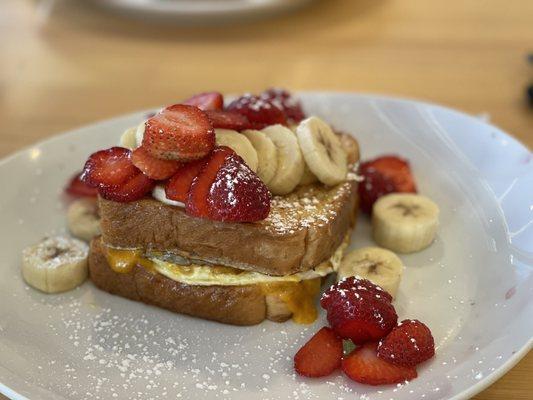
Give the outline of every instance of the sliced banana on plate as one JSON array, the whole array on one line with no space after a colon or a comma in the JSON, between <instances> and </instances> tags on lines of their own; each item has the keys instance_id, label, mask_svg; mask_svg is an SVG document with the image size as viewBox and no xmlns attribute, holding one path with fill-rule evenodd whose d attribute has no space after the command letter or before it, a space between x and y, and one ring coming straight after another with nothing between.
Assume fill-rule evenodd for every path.
<instances>
[{"instance_id":1,"label":"sliced banana on plate","mask_svg":"<svg viewBox=\"0 0 533 400\"><path fill-rule=\"evenodd\" d=\"M242 132L248 139L257 152L258 162L257 174L262 181L266 184L270 182L276 173L277 165L277 150L271 139L262 132L257 130L246 130Z\"/></svg>"},{"instance_id":2,"label":"sliced banana on plate","mask_svg":"<svg viewBox=\"0 0 533 400\"><path fill-rule=\"evenodd\" d=\"M98 207L96 199L88 198L80 198L71 203L67 211L67 222L68 228L72 235L78 238L88 242L100 234L100 219L98 211Z\"/></svg>"},{"instance_id":3,"label":"sliced banana on plate","mask_svg":"<svg viewBox=\"0 0 533 400\"><path fill-rule=\"evenodd\" d=\"M258 168L258 156L257 152L246 136L234 130L222 129L215 129L216 143L219 146L227 146L236 152L245 162L252 171L257 172Z\"/></svg>"},{"instance_id":4,"label":"sliced banana on plate","mask_svg":"<svg viewBox=\"0 0 533 400\"><path fill-rule=\"evenodd\" d=\"M79 240L61 236L47 238L35 245L24 249L22 255L22 275L27 284L46 293L56 293L70 290L84 282L88 274L87 260L89 248L87 244Z\"/></svg>"},{"instance_id":5,"label":"sliced banana on plate","mask_svg":"<svg viewBox=\"0 0 533 400\"><path fill-rule=\"evenodd\" d=\"M337 272L337 276L338 280L351 276L358 276L369 280L389 293L394 298L396 295L404 269L402 262L397 255L390 251L379 247L365 247L351 252L344 257Z\"/></svg>"},{"instance_id":6,"label":"sliced banana on plate","mask_svg":"<svg viewBox=\"0 0 533 400\"><path fill-rule=\"evenodd\" d=\"M327 185L335 185L345 180L347 173L347 155L341 144L339 137L333 131L329 125L319 118L313 116L301 122L297 128L297 135L303 156L310 169L317 177L321 182Z\"/></svg>"},{"instance_id":7,"label":"sliced banana on plate","mask_svg":"<svg viewBox=\"0 0 533 400\"><path fill-rule=\"evenodd\" d=\"M120 140L120 146L123 147L130 149L133 149L137 148L136 133L137 127L133 127L128 129L121 135Z\"/></svg>"},{"instance_id":8,"label":"sliced banana on plate","mask_svg":"<svg viewBox=\"0 0 533 400\"><path fill-rule=\"evenodd\" d=\"M409 193L395 193L381 197L373 206L372 219L373 239L381 246L400 253L409 253L419 251L429 246L434 240L439 222L439 208L434 202L425 196Z\"/></svg>"},{"instance_id":9,"label":"sliced banana on plate","mask_svg":"<svg viewBox=\"0 0 533 400\"><path fill-rule=\"evenodd\" d=\"M280 125L273 125L267 127L262 130L273 142L277 150L277 166L275 175L267 185L271 192L276 195L282 195L290 193L300 182L304 172L305 162L302 155L298 141L294 133L287 127Z\"/></svg>"}]
</instances>

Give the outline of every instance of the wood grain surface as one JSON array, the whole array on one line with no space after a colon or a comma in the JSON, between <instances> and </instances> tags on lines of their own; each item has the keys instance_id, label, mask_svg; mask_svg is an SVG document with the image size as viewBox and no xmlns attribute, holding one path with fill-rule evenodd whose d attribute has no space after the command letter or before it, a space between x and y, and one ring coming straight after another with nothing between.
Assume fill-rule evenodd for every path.
<instances>
[{"instance_id":1,"label":"wood grain surface","mask_svg":"<svg viewBox=\"0 0 533 400\"><path fill-rule=\"evenodd\" d=\"M417 0L324 0L295 13L261 21L234 23L223 26L187 27L129 19L89 6L86 1L3 0L0 5L0 157L62 131L117 115L173 102L203 90L218 90L224 92L258 91L269 86L281 86L296 90L333 90L380 93L426 100L476 114L487 113L493 123L533 148L533 110L525 100L525 87L533 82L533 67L526 60L528 52L533 52L533 0L459 0L439 1ZM475 399L533 399L533 354L529 354L524 360Z\"/></svg>"}]
</instances>

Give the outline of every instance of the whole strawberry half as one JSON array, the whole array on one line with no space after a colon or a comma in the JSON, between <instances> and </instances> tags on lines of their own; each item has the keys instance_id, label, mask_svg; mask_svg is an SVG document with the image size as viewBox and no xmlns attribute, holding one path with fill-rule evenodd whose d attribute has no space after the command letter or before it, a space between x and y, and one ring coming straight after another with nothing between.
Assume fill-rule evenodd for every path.
<instances>
[{"instance_id":1,"label":"whole strawberry half","mask_svg":"<svg viewBox=\"0 0 533 400\"><path fill-rule=\"evenodd\" d=\"M328 322L333 329L340 337L352 340L356 345L371 341L377 341L387 335L397 323L397 314L390 300L390 295L367 280L351 277L333 286L322 296L321 306L326 309Z\"/></svg>"},{"instance_id":2,"label":"whole strawberry half","mask_svg":"<svg viewBox=\"0 0 533 400\"><path fill-rule=\"evenodd\" d=\"M250 123L252 129L261 129L267 126L277 124L287 125L287 119L284 112L270 100L263 99L258 96L250 95L244 95L235 100L228 105L227 110L238 113L246 117Z\"/></svg>"},{"instance_id":3,"label":"whole strawberry half","mask_svg":"<svg viewBox=\"0 0 533 400\"><path fill-rule=\"evenodd\" d=\"M417 320L404 320L389 333L385 338L380 341L377 351L378 357L386 361L396 365L412 367L433 357L435 353L435 348L434 339L429 328L424 324Z\"/></svg>"},{"instance_id":4,"label":"whole strawberry half","mask_svg":"<svg viewBox=\"0 0 533 400\"><path fill-rule=\"evenodd\" d=\"M243 222L255 222L266 218L269 214L271 196L269 190L259 178L234 151L226 147L218 147L213 152L198 176L194 179L190 188L186 208L186 212L194 216L220 221Z\"/></svg>"},{"instance_id":5,"label":"whole strawberry half","mask_svg":"<svg viewBox=\"0 0 533 400\"><path fill-rule=\"evenodd\" d=\"M306 116L303 110L300 102L287 91L283 89L275 88L270 88L260 94L260 98L271 102L283 111L288 121L292 123L297 123L304 119Z\"/></svg>"},{"instance_id":6,"label":"whole strawberry half","mask_svg":"<svg viewBox=\"0 0 533 400\"><path fill-rule=\"evenodd\" d=\"M203 110L222 110L224 103L224 99L222 94L218 92L205 92L193 96L190 98L182 102L182 104L190 105L195 106Z\"/></svg>"},{"instance_id":7,"label":"whole strawberry half","mask_svg":"<svg viewBox=\"0 0 533 400\"><path fill-rule=\"evenodd\" d=\"M343 353L343 346L342 339L338 337L332 329L328 327L323 327L298 351L294 357L294 367L296 372L301 375L309 377L320 377L329 375L335 370L340 367Z\"/></svg>"},{"instance_id":8,"label":"whole strawberry half","mask_svg":"<svg viewBox=\"0 0 533 400\"><path fill-rule=\"evenodd\" d=\"M151 156L160 159L183 161L190 161L204 157L212 151L215 145L215 136L213 127L206 113L195 106L178 104L167 107L146 121L142 145Z\"/></svg>"},{"instance_id":9,"label":"whole strawberry half","mask_svg":"<svg viewBox=\"0 0 533 400\"><path fill-rule=\"evenodd\" d=\"M411 367L398 366L387 362L377 357L376 351L377 343L368 343L357 348L342 360L342 371L351 379L360 383L372 385L377 385L396 384L411 380L417 377L417 372L415 368Z\"/></svg>"},{"instance_id":10,"label":"whole strawberry half","mask_svg":"<svg viewBox=\"0 0 533 400\"><path fill-rule=\"evenodd\" d=\"M81 180L87 184L96 188L101 196L107 199L120 202L127 202L137 200L143 197L153 189L155 181L151 179L134 166L131 160L131 150L119 147L114 147L94 153L88 158L81 176Z\"/></svg>"},{"instance_id":11,"label":"whole strawberry half","mask_svg":"<svg viewBox=\"0 0 533 400\"><path fill-rule=\"evenodd\" d=\"M380 197L393 192L409 192L416 193L416 185L408 161L400 157L392 155L387 155L361 163L359 171L364 180L359 184L358 190L360 198L361 208L364 212L370 214L372 210L373 205Z\"/></svg>"},{"instance_id":12,"label":"whole strawberry half","mask_svg":"<svg viewBox=\"0 0 533 400\"><path fill-rule=\"evenodd\" d=\"M83 197L96 197L98 193L98 189L94 187L89 186L83 181L81 179L82 172L78 172L72 176L65 188L65 192L72 196Z\"/></svg>"}]
</instances>

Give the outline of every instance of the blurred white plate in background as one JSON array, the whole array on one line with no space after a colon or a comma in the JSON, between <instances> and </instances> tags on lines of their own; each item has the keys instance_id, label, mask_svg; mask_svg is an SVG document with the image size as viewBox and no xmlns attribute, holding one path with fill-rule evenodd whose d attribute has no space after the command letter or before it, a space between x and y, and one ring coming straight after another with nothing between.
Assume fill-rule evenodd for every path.
<instances>
[{"instance_id":1,"label":"blurred white plate in background","mask_svg":"<svg viewBox=\"0 0 533 400\"><path fill-rule=\"evenodd\" d=\"M140 17L151 17L171 19L181 23L192 24L200 22L213 21L219 22L244 18L268 16L279 12L291 10L308 3L313 0L93 0L96 4L130 15Z\"/></svg>"}]
</instances>

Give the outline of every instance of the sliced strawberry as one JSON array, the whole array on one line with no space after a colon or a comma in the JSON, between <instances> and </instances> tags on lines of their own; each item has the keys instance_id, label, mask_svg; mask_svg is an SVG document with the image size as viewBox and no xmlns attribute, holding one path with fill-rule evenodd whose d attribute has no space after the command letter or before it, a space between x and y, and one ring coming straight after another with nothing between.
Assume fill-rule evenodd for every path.
<instances>
[{"instance_id":1,"label":"sliced strawberry","mask_svg":"<svg viewBox=\"0 0 533 400\"><path fill-rule=\"evenodd\" d=\"M215 143L215 136L213 127L205 112L194 106L180 104L176 104L168 107L145 122L145 130L142 145L151 156L161 159L184 161L188 161L204 157L213 150Z\"/></svg>"},{"instance_id":2,"label":"sliced strawberry","mask_svg":"<svg viewBox=\"0 0 533 400\"><path fill-rule=\"evenodd\" d=\"M408 161L395 155L386 155L364 163L362 165L366 171L375 170L379 172L387 178L392 179L396 192L408 192L417 193L416 185Z\"/></svg>"},{"instance_id":3,"label":"sliced strawberry","mask_svg":"<svg viewBox=\"0 0 533 400\"><path fill-rule=\"evenodd\" d=\"M269 100L261 99L260 97L251 95L245 95L230 103L227 108L227 110L236 112L247 117L254 129L261 129L269 125L280 124L287 125L287 120L285 114L282 109L275 105Z\"/></svg>"},{"instance_id":4,"label":"sliced strawberry","mask_svg":"<svg viewBox=\"0 0 533 400\"><path fill-rule=\"evenodd\" d=\"M371 214L373 205L379 198L385 195L396 191L393 180L386 177L379 172L374 170L367 170L365 165L361 165L360 169L360 173L363 177L363 181L358 184L358 191L360 203L360 207L362 211L368 214Z\"/></svg>"},{"instance_id":5,"label":"sliced strawberry","mask_svg":"<svg viewBox=\"0 0 533 400\"><path fill-rule=\"evenodd\" d=\"M195 95L181 103L183 104L195 106L203 110L222 110L224 104L224 100L222 94L218 92L206 92Z\"/></svg>"},{"instance_id":6,"label":"sliced strawberry","mask_svg":"<svg viewBox=\"0 0 533 400\"><path fill-rule=\"evenodd\" d=\"M252 124L248 121L247 117L243 115L236 112L228 111L210 110L206 112L214 128L231 129L239 131L252 128Z\"/></svg>"},{"instance_id":7,"label":"sliced strawberry","mask_svg":"<svg viewBox=\"0 0 533 400\"><path fill-rule=\"evenodd\" d=\"M271 194L267 187L253 171L249 168L241 157L236 154L233 154L228 156L218 172L207 199L210 211L209 216L210 219L221 221L244 222L253 222L263 220L268 216L270 209Z\"/></svg>"},{"instance_id":8,"label":"sliced strawberry","mask_svg":"<svg viewBox=\"0 0 533 400\"><path fill-rule=\"evenodd\" d=\"M120 202L129 202L137 200L143 197L151 191L155 185L155 181L151 179L138 170L138 173L120 185L114 186L100 187L99 192L102 197L109 200Z\"/></svg>"},{"instance_id":9,"label":"sliced strawberry","mask_svg":"<svg viewBox=\"0 0 533 400\"><path fill-rule=\"evenodd\" d=\"M85 165L80 179L88 185L92 187L98 187L117 186L128 180L137 174L139 170L131 163L131 150L120 147L113 147L108 149L99 151L92 154L88 159Z\"/></svg>"},{"instance_id":10,"label":"sliced strawberry","mask_svg":"<svg viewBox=\"0 0 533 400\"><path fill-rule=\"evenodd\" d=\"M299 122L305 118L305 114L302 109L301 103L296 99L287 91L283 89L275 88L271 88L261 93L260 98L271 101L275 105L279 108L285 113L286 117L290 122L295 123Z\"/></svg>"},{"instance_id":11,"label":"sliced strawberry","mask_svg":"<svg viewBox=\"0 0 533 400\"><path fill-rule=\"evenodd\" d=\"M294 357L294 368L298 374L309 377L320 377L329 375L335 370L340 367L343 353L343 341L334 332L330 327L323 327L298 351Z\"/></svg>"},{"instance_id":12,"label":"sliced strawberry","mask_svg":"<svg viewBox=\"0 0 533 400\"><path fill-rule=\"evenodd\" d=\"M270 193L266 187L253 171L251 171L242 159L228 147L218 147L213 152L200 174L194 179L190 188L186 208L186 212L194 216L220 221L245 222L254 222L266 218L270 210Z\"/></svg>"},{"instance_id":13,"label":"sliced strawberry","mask_svg":"<svg viewBox=\"0 0 533 400\"><path fill-rule=\"evenodd\" d=\"M391 364L378 358L376 354L377 343L368 343L355 349L346 357L342 361L342 371L351 379L360 383L372 385L383 385L400 383L411 380L417 377L417 372L415 368L411 367L404 367Z\"/></svg>"},{"instance_id":14,"label":"sliced strawberry","mask_svg":"<svg viewBox=\"0 0 533 400\"><path fill-rule=\"evenodd\" d=\"M65 192L73 196L86 197L96 197L98 193L98 189L94 187L88 185L80 179L82 172L80 172L73 175L68 184L65 188Z\"/></svg>"},{"instance_id":15,"label":"sliced strawberry","mask_svg":"<svg viewBox=\"0 0 533 400\"><path fill-rule=\"evenodd\" d=\"M377 353L379 358L396 365L412 367L433 357L435 353L435 348L434 339L429 328L424 324L417 320L404 320L396 327L379 343Z\"/></svg>"},{"instance_id":16,"label":"sliced strawberry","mask_svg":"<svg viewBox=\"0 0 533 400\"><path fill-rule=\"evenodd\" d=\"M183 203L187 203L188 194L192 183L194 179L200 172L208 160L202 159L186 163L171 177L165 186L166 197L172 200L178 201Z\"/></svg>"},{"instance_id":17,"label":"sliced strawberry","mask_svg":"<svg viewBox=\"0 0 533 400\"><path fill-rule=\"evenodd\" d=\"M217 147L211 154L206 164L199 175L194 178L190 188L186 206L186 212L191 215L203 218L209 218L209 214L208 195L220 169L229 155L234 154L233 150L232 150L227 147Z\"/></svg>"},{"instance_id":18,"label":"sliced strawberry","mask_svg":"<svg viewBox=\"0 0 533 400\"><path fill-rule=\"evenodd\" d=\"M157 180L163 180L168 178L174 174L181 166L180 162L173 160L161 160L150 155L143 146L141 146L134 150L131 157L132 163L146 175L151 178Z\"/></svg>"},{"instance_id":19,"label":"sliced strawberry","mask_svg":"<svg viewBox=\"0 0 533 400\"><path fill-rule=\"evenodd\" d=\"M360 173L364 179L359 185L358 189L361 201L361 207L364 212L371 213L374 202L382 196L394 192L409 192L416 193L416 186L408 161L397 156L391 155L387 155L362 163L360 167Z\"/></svg>"},{"instance_id":20,"label":"sliced strawberry","mask_svg":"<svg viewBox=\"0 0 533 400\"><path fill-rule=\"evenodd\" d=\"M390 296L369 281L354 277L350 277L340 283L333 285L323 296L321 304L327 311L327 319L333 329L340 337L351 340L356 344L361 344L370 341L376 341L386 336L397 323L397 314L390 300Z\"/></svg>"}]
</instances>

